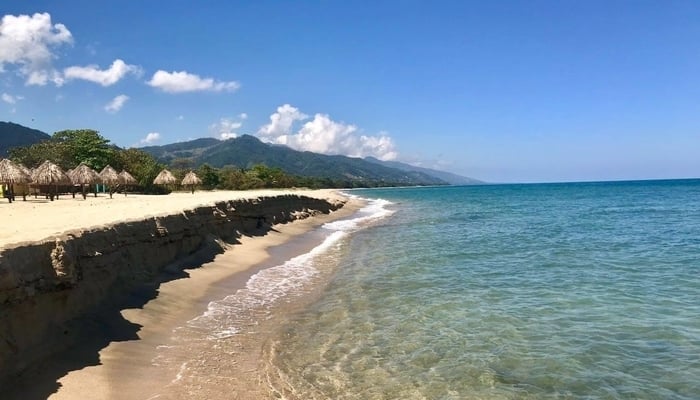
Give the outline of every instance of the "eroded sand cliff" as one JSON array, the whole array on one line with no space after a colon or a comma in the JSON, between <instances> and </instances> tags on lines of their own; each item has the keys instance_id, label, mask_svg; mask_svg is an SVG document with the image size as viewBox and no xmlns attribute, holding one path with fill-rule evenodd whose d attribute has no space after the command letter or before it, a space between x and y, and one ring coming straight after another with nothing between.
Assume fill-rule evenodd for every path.
<instances>
[{"instance_id":1,"label":"eroded sand cliff","mask_svg":"<svg viewBox=\"0 0 700 400\"><path fill-rule=\"evenodd\" d=\"M77 318L119 298L145 282L153 282L163 271L175 274L184 268L198 265L237 241L240 236L264 234L276 224L285 223L320 213L328 213L343 206L344 201L339 199L325 199L289 194L279 196L223 201L210 206L202 206L173 215L152 217L139 221L124 222L87 230L67 232L41 242L14 245L0 250L0 381L21 371L45 358L70 346L79 335L80 324L75 322Z\"/></svg>"}]
</instances>

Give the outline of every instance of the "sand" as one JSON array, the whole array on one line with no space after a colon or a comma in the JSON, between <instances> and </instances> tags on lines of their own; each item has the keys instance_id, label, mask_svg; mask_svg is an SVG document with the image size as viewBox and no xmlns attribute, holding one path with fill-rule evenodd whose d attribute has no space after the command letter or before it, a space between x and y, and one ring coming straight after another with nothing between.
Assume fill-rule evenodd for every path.
<instances>
[{"instance_id":1,"label":"sand","mask_svg":"<svg viewBox=\"0 0 700 400\"><path fill-rule=\"evenodd\" d=\"M37 200L29 196L25 202L19 197L11 204L5 200L0 203L0 216L4 227L0 231L0 248L11 244L29 241L38 241L66 231L106 225L133 220L141 220L150 216L173 214L202 205L208 205L219 201L285 194L292 194L320 198L327 198L338 195L330 190L253 190L251 191L216 191L180 192L159 196L131 194L127 195L115 194L111 199L108 194L100 193L95 199L92 195L85 199L79 194L74 198L70 195L62 195L58 200L50 201L41 197Z\"/></svg>"},{"instance_id":2,"label":"sand","mask_svg":"<svg viewBox=\"0 0 700 400\"><path fill-rule=\"evenodd\" d=\"M137 340L112 342L100 350L98 365L85 365L80 369L68 368L69 372L48 386L58 389L48 397L55 400L72 399L145 399L173 379L173 366L155 367L152 362L158 346L168 342L173 329L205 311L209 300L221 298L230 293L236 284L243 288L248 277L270 259L269 250L328 221L349 216L363 206L359 200L350 200L346 206L336 212L282 225L276 225L274 230L262 237L242 237L241 242L201 267L186 271L189 277L160 284L158 296L139 309L125 309L121 311L122 317L131 323L141 325ZM339 197L338 193L328 190L311 191L301 190L288 191L270 190L259 191L175 193L167 196L117 195L112 199L104 195L86 200L68 197L52 202L30 200L0 205L0 210L7 228L0 233L0 246L46 238L67 230L107 225L128 220L139 220L150 216L176 213L189 208L224 200L286 194L294 194L320 198ZM24 382L16 396L20 398L46 398L46 384L33 386ZM35 381L57 375L55 370L63 371L66 367L59 358L46 364L43 378L41 372L30 380ZM225 288L218 287L217 282L227 281Z\"/></svg>"}]
</instances>

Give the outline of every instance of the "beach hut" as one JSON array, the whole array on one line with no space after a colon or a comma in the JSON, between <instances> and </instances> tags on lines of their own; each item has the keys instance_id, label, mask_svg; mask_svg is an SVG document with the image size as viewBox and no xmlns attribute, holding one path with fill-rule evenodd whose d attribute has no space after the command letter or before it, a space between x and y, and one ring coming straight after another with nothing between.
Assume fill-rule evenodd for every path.
<instances>
[{"instance_id":1,"label":"beach hut","mask_svg":"<svg viewBox=\"0 0 700 400\"><path fill-rule=\"evenodd\" d=\"M27 183L31 182L31 176L27 175L25 171L17 164L8 159L2 159L0 162L0 183L7 184L8 190L5 194L11 204L14 199L14 184Z\"/></svg>"},{"instance_id":2,"label":"beach hut","mask_svg":"<svg viewBox=\"0 0 700 400\"><path fill-rule=\"evenodd\" d=\"M121 182L124 186L124 192L126 198L127 192L127 188L137 184L137 180L128 172L124 170L123 170L119 173L119 177Z\"/></svg>"},{"instance_id":3,"label":"beach hut","mask_svg":"<svg viewBox=\"0 0 700 400\"><path fill-rule=\"evenodd\" d=\"M181 183L181 185L185 187L189 187L191 190L192 194L194 194L195 188L196 185L200 185L203 181L192 171L191 171L186 174Z\"/></svg>"},{"instance_id":4,"label":"beach hut","mask_svg":"<svg viewBox=\"0 0 700 400\"><path fill-rule=\"evenodd\" d=\"M72 185L72 181L59 166L47 160L34 170L32 178L35 183L41 186L46 186L49 198L53 201L54 197L58 198L58 185Z\"/></svg>"},{"instance_id":5,"label":"beach hut","mask_svg":"<svg viewBox=\"0 0 700 400\"><path fill-rule=\"evenodd\" d=\"M119 175L115 169L108 164L99 174L101 178L103 183L109 187L109 195L111 199L115 186L119 185L121 181Z\"/></svg>"},{"instance_id":6,"label":"beach hut","mask_svg":"<svg viewBox=\"0 0 700 400\"><path fill-rule=\"evenodd\" d=\"M152 184L166 186L174 185L178 182L176 178L171 172L166 169L164 169L157 175Z\"/></svg>"},{"instance_id":7,"label":"beach hut","mask_svg":"<svg viewBox=\"0 0 700 400\"><path fill-rule=\"evenodd\" d=\"M82 163L74 169L69 171L67 174L70 178L73 184L80 186L82 195L85 200L87 196L85 189L85 185L93 185L97 183L101 182L101 178L99 174L91 168L84 163Z\"/></svg>"},{"instance_id":8,"label":"beach hut","mask_svg":"<svg viewBox=\"0 0 700 400\"><path fill-rule=\"evenodd\" d=\"M29 177L29 181L25 183L21 183L17 184L14 190L15 194L19 191L22 195L24 201L26 201L26 197L30 192L31 188L30 187L33 181L33 169L27 168L24 164L20 163L16 163L17 166Z\"/></svg>"}]
</instances>

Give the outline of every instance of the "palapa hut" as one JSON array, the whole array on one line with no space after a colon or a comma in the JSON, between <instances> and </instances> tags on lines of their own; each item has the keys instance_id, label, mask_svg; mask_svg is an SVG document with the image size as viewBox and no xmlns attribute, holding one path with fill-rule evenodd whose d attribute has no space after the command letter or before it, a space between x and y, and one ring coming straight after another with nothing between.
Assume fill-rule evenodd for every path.
<instances>
[{"instance_id":1,"label":"palapa hut","mask_svg":"<svg viewBox=\"0 0 700 400\"><path fill-rule=\"evenodd\" d=\"M107 165L99 174L102 179L102 182L109 187L109 195L111 199L116 185L117 187L121 181L119 175L114 168L109 165Z\"/></svg>"},{"instance_id":2,"label":"palapa hut","mask_svg":"<svg viewBox=\"0 0 700 400\"><path fill-rule=\"evenodd\" d=\"M119 177L121 182L124 186L124 191L125 197L127 194L127 188L128 188L137 184L137 180L128 172L124 170L119 173Z\"/></svg>"},{"instance_id":3,"label":"palapa hut","mask_svg":"<svg viewBox=\"0 0 700 400\"><path fill-rule=\"evenodd\" d=\"M15 194L19 193L23 196L23 200L26 201L26 197L30 192L31 188L30 187L33 181L33 169L27 168L24 164L20 163L16 163L17 166L29 177L29 181L25 183L18 183L13 190L14 195Z\"/></svg>"},{"instance_id":4,"label":"palapa hut","mask_svg":"<svg viewBox=\"0 0 700 400\"><path fill-rule=\"evenodd\" d=\"M166 186L174 185L178 182L176 178L171 172L166 169L164 169L157 175L152 184Z\"/></svg>"},{"instance_id":5,"label":"palapa hut","mask_svg":"<svg viewBox=\"0 0 700 400\"><path fill-rule=\"evenodd\" d=\"M79 166L72 170L67 173L71 180L74 185L80 185L82 195L85 200L87 196L85 188L86 185L94 185L102 181L100 175L95 171L84 163L81 163Z\"/></svg>"},{"instance_id":6,"label":"palapa hut","mask_svg":"<svg viewBox=\"0 0 700 400\"><path fill-rule=\"evenodd\" d=\"M194 194L195 188L196 185L200 185L203 181L192 171L191 171L186 174L181 183L183 187L189 187L191 190L192 194Z\"/></svg>"},{"instance_id":7,"label":"palapa hut","mask_svg":"<svg viewBox=\"0 0 700 400\"><path fill-rule=\"evenodd\" d=\"M0 162L0 183L7 184L8 190L5 194L11 204L14 199L14 184L28 183L31 182L31 177L17 164L8 159L2 159ZM26 192L24 198L26 201Z\"/></svg>"},{"instance_id":8,"label":"palapa hut","mask_svg":"<svg viewBox=\"0 0 700 400\"><path fill-rule=\"evenodd\" d=\"M72 181L59 166L47 160L35 169L32 177L35 183L40 186L40 188L46 187L48 196L52 202L54 197L58 198L58 185L72 185Z\"/></svg>"}]
</instances>

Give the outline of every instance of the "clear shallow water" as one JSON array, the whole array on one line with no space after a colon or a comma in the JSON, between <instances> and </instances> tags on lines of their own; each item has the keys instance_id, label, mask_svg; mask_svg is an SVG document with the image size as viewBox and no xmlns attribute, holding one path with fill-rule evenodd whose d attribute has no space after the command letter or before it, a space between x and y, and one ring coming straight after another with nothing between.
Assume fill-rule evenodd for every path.
<instances>
[{"instance_id":1,"label":"clear shallow water","mask_svg":"<svg viewBox=\"0 0 700 400\"><path fill-rule=\"evenodd\" d=\"M375 203L396 212L361 230L355 227L334 246L334 274L318 300L286 322L273 346L271 364L282 379L272 382L297 398L375 399L700 399L700 181L676 181L487 186L372 190L352 192L363 197L388 200L394 204Z\"/></svg>"}]
</instances>

